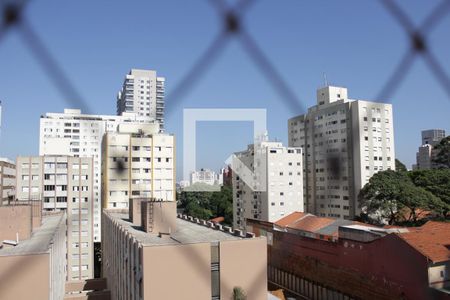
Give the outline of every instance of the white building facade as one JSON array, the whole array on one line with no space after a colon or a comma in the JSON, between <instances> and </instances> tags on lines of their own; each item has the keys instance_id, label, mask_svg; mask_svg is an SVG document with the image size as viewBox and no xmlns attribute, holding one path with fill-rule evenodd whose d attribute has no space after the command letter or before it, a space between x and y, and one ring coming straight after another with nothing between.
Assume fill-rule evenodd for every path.
<instances>
[{"instance_id":1,"label":"white building facade","mask_svg":"<svg viewBox=\"0 0 450 300\"><path fill-rule=\"evenodd\" d=\"M92 157L50 156L37 156L33 157L16 157L17 172L16 181L18 201L41 200L43 212L58 211L67 211L67 280L79 280L93 278L94 265L93 260L93 234L94 230L93 215L94 209L93 200L94 196L93 181L94 174Z\"/></svg>"},{"instance_id":2,"label":"white building facade","mask_svg":"<svg viewBox=\"0 0 450 300\"><path fill-rule=\"evenodd\" d=\"M357 201L357 197L361 189L376 172L395 168L395 157L392 104L388 104L358 100L352 100L347 97L347 88L328 86L317 90L317 105L310 108L306 114L289 119L288 128L289 146L303 148L304 184L304 195L306 211L315 215L347 219L352 219L360 214L360 209Z\"/></svg>"},{"instance_id":3,"label":"white building facade","mask_svg":"<svg viewBox=\"0 0 450 300\"><path fill-rule=\"evenodd\" d=\"M152 198L164 201L176 201L175 152L175 139L173 135L159 133L158 124L121 124L117 132L109 132L104 135L102 147L102 194L103 208L128 208L130 198Z\"/></svg>"},{"instance_id":4,"label":"white building facade","mask_svg":"<svg viewBox=\"0 0 450 300\"><path fill-rule=\"evenodd\" d=\"M16 171L16 167L14 162L6 158L0 158L0 206L6 204L10 201L15 200Z\"/></svg>"},{"instance_id":5,"label":"white building facade","mask_svg":"<svg viewBox=\"0 0 450 300\"><path fill-rule=\"evenodd\" d=\"M41 117L40 122L40 134L39 155L65 155L77 157L93 157L94 182L94 242L100 242L101 236L101 167L101 146L103 135L107 132L117 132L119 124L139 123L140 124L152 122L145 117L139 116L134 113L125 113L121 116L99 115L91 115L83 114L79 109L65 109L63 113L48 113Z\"/></svg>"},{"instance_id":6,"label":"white building facade","mask_svg":"<svg viewBox=\"0 0 450 300\"><path fill-rule=\"evenodd\" d=\"M261 186L260 191L254 191L233 169L232 176L233 202L233 226L237 228L246 229L246 219L252 219L270 222L274 222L295 211L304 212L303 192L302 155L302 149L298 147L284 147L280 142L274 142L262 141L248 146L247 150L241 152L235 153L236 157L245 165L252 169L254 164L262 166L257 172L264 172L266 180L261 181L265 186ZM255 153L258 153L256 160L261 161L255 161ZM260 174L255 174L256 177L261 178Z\"/></svg>"},{"instance_id":7,"label":"white building facade","mask_svg":"<svg viewBox=\"0 0 450 300\"><path fill-rule=\"evenodd\" d=\"M125 112L132 112L136 113L140 116L149 118L158 121L162 130L164 127L164 106L165 84L165 77L157 77L157 72L153 70L148 70L132 69L125 77L122 87L117 96L117 114L120 115Z\"/></svg>"},{"instance_id":8,"label":"white building facade","mask_svg":"<svg viewBox=\"0 0 450 300\"><path fill-rule=\"evenodd\" d=\"M202 169L198 171L195 171L191 173L190 184L193 185L197 183L203 184L212 185L218 184L219 177L218 176L215 172L208 169Z\"/></svg>"}]
</instances>

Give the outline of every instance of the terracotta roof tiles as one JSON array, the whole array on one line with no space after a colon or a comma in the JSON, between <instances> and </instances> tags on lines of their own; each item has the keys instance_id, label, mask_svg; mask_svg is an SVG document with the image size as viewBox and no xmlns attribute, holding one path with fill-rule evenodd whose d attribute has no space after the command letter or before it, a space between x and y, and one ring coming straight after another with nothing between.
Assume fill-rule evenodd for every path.
<instances>
[{"instance_id":1,"label":"terracotta roof tiles","mask_svg":"<svg viewBox=\"0 0 450 300\"><path fill-rule=\"evenodd\" d=\"M398 234L397 235L414 248L435 263L450 260L450 222L440 222L430 221L420 227L414 228L409 228L409 232Z\"/></svg>"}]
</instances>

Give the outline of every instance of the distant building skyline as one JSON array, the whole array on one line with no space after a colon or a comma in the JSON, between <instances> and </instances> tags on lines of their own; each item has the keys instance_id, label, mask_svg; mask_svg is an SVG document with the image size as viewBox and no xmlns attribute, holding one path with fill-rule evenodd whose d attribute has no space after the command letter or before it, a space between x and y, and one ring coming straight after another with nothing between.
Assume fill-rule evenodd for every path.
<instances>
[{"instance_id":1,"label":"distant building skyline","mask_svg":"<svg viewBox=\"0 0 450 300\"><path fill-rule=\"evenodd\" d=\"M232 41L202 72L188 76L190 69L223 26L212 7L203 1L188 4L182 1L175 6L169 2L160 1L156 3L141 3L141 9L116 3L105 6L100 3L89 3L89 9L82 3L55 3L40 2L27 8L27 18L36 28L78 92L88 105L89 113L116 115L116 95L122 85L125 75L131 68L155 70L167 79L165 83L165 129L181 137L182 130L180 122L183 108L201 107L234 108L268 108L268 129L272 137L277 137L285 144L289 143L284 120L306 112L288 108L284 98L258 68L242 47ZM324 71L329 81L335 84L348 86L355 95L392 103L395 111L396 157L409 166L415 162L415 151L418 145L417 133L426 128L444 128L449 131L448 113L450 106L447 95L420 58L414 62L395 91L382 99L376 98L399 62L405 48L404 31L377 1L368 3L352 0L344 5L339 3L311 2L306 3L289 0L280 5L269 2L253 6L245 21L257 42L300 103L306 107L314 105L316 87L322 83ZM49 79L39 63L21 42L19 32L10 30L1 46L0 74L3 121L0 154L13 160L20 155L38 155L36 130L39 122L36 116L51 111L61 111L65 107L77 108L75 96L60 93L59 86ZM229 153L239 151L252 141L246 130L232 130L233 136L226 136L227 127L212 130L203 126L197 136L206 136L204 140L199 139L198 148L209 148L198 158L198 167L205 166L217 170L223 163L223 156L211 157L222 150ZM443 38L450 23L450 18L442 18L430 46L440 62L449 61L449 39ZM426 14L439 2L413 0L402 6L415 24L420 24ZM294 38L293 27L301 33L306 24L315 24L302 39ZM182 90L181 97L169 98L183 80L188 88ZM371 32L382 37L388 47L382 47L366 32ZM278 21L270 25L266 23L268 14ZM150 36L139 33L143 28L151 30ZM337 15L347 21L336 24L335 20ZM184 21L177 22L167 23L168 17ZM181 139L176 147L180 152L184 145ZM161 12L148 18L148 11ZM329 47L330 43L338 43L340 47ZM71 32L71 39L67 41L67 32ZM319 13L322 17L319 23L316 18ZM59 11L58 16L52 13L53 9ZM337 36L332 28L343 34ZM126 43L117 37L126 37ZM200 17L192 21L192 15ZM179 153L180 165L183 159Z\"/></svg>"},{"instance_id":2,"label":"distant building skyline","mask_svg":"<svg viewBox=\"0 0 450 300\"><path fill-rule=\"evenodd\" d=\"M433 163L433 159L437 153L434 148L445 136L445 130L441 129L431 129L427 130L423 130L421 133L422 140L422 144L420 145L416 154L416 164L413 164L412 169L422 169L424 170L433 168L437 166Z\"/></svg>"}]
</instances>

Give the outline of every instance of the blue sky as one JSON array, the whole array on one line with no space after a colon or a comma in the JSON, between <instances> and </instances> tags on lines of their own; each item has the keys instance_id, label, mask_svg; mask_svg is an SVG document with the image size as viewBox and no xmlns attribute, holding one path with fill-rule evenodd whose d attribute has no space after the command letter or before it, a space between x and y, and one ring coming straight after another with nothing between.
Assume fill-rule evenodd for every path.
<instances>
[{"instance_id":1,"label":"blue sky","mask_svg":"<svg viewBox=\"0 0 450 300\"><path fill-rule=\"evenodd\" d=\"M375 99L384 83L408 48L408 40L399 24L386 12L378 1L305 1L291 0L277 1L261 0L256 2L246 14L243 25L269 58L288 85L306 107L315 105L315 90L323 84L323 73L327 74L329 83L347 87L351 98L392 102L394 106L396 156L409 166L414 162L421 129L443 128L450 132L450 99L419 56L404 81L390 99ZM175 1L41 1L31 1L26 10L26 17L89 105L91 112L101 114L115 114L115 97L125 74L131 68L151 68L166 78L166 93L170 93L188 71L194 62L222 29L222 24L215 9L205 0ZM167 130L177 136L178 154L178 174L181 174L182 152L182 109L187 108L267 108L269 136L287 143L287 119L301 113L290 108L236 40L232 39L219 57L188 93L183 94L176 107L168 100L165 105L172 111L166 118ZM3 102L3 128L0 140L0 156L38 155L39 116L47 112L60 112L69 105L64 95L60 94L26 46L17 30L13 28L0 43L0 98ZM252 126L247 122L229 123L227 122L199 123L197 135L197 167L218 169L231 152L242 150L252 141ZM431 33L427 41L448 74L450 74L450 16L446 16ZM439 1L397 1L416 24L420 24Z\"/></svg>"}]
</instances>

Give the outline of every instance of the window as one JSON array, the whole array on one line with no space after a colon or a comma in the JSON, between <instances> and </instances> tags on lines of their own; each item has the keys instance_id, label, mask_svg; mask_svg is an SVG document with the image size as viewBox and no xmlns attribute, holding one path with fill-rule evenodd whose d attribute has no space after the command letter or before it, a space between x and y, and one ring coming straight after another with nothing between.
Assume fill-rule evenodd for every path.
<instances>
[{"instance_id":1,"label":"window","mask_svg":"<svg viewBox=\"0 0 450 300\"><path fill-rule=\"evenodd\" d=\"M62 169L67 169L67 163L57 163L57 168Z\"/></svg>"},{"instance_id":2,"label":"window","mask_svg":"<svg viewBox=\"0 0 450 300\"><path fill-rule=\"evenodd\" d=\"M67 197L57 197L57 202L63 203L67 202Z\"/></svg>"},{"instance_id":3,"label":"window","mask_svg":"<svg viewBox=\"0 0 450 300\"><path fill-rule=\"evenodd\" d=\"M29 180L29 176L27 175L22 175L22 180L27 181Z\"/></svg>"},{"instance_id":4,"label":"window","mask_svg":"<svg viewBox=\"0 0 450 300\"><path fill-rule=\"evenodd\" d=\"M44 185L44 191L54 191L55 189L55 185Z\"/></svg>"}]
</instances>

